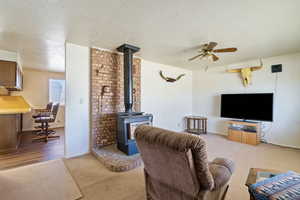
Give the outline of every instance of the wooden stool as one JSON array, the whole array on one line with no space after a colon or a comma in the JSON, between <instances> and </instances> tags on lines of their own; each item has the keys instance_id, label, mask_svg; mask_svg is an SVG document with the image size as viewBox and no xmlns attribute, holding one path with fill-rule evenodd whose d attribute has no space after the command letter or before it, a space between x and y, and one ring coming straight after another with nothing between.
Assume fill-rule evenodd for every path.
<instances>
[{"instance_id":1,"label":"wooden stool","mask_svg":"<svg viewBox=\"0 0 300 200\"><path fill-rule=\"evenodd\" d=\"M207 134L207 118L198 116L188 116L186 117L187 125L187 132L196 134L200 134L202 133Z\"/></svg>"}]
</instances>

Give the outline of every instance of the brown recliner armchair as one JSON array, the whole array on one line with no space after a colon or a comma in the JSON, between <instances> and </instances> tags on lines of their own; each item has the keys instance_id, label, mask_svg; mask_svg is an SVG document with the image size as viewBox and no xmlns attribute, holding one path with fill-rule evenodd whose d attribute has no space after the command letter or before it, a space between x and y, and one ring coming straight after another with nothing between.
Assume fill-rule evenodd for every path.
<instances>
[{"instance_id":1,"label":"brown recliner armchair","mask_svg":"<svg viewBox=\"0 0 300 200\"><path fill-rule=\"evenodd\" d=\"M228 188L228 183L234 170L234 163L228 159L218 158L208 163L205 141L200 137L195 135L184 133L179 133L144 125L138 127L135 132L135 136L140 153L144 163L144 168L146 187L147 200L215 200L224 199Z\"/></svg>"}]
</instances>

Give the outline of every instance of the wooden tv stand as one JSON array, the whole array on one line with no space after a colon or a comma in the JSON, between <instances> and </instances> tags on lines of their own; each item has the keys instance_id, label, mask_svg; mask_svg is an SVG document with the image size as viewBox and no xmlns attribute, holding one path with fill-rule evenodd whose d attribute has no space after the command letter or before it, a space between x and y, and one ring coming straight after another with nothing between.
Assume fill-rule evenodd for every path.
<instances>
[{"instance_id":1,"label":"wooden tv stand","mask_svg":"<svg viewBox=\"0 0 300 200\"><path fill-rule=\"evenodd\" d=\"M227 121L228 125L228 139L234 141L252 145L257 145L260 143L261 129L261 123L257 122L249 122L245 121L231 120L232 121Z\"/></svg>"}]
</instances>

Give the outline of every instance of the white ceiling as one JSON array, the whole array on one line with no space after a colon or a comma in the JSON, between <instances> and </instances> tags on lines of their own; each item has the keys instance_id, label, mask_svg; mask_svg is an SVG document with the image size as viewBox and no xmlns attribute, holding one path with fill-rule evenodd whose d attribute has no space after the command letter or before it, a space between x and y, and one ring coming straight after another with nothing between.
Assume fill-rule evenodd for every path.
<instances>
[{"instance_id":1,"label":"white ceiling","mask_svg":"<svg viewBox=\"0 0 300 200\"><path fill-rule=\"evenodd\" d=\"M77 44L100 47L107 49L114 49L125 42L141 47L141 51L138 55L148 60L190 69L197 69L208 64L213 65L223 65L260 57L267 57L296 52L300 52L300 0L294 0L179 0L69 0L0 0L0 49L18 51L21 55L24 67L36 68L53 71L64 71L64 42L68 41ZM189 62L186 60L195 55L197 48L200 44L209 41L215 41L219 43L219 48L228 47L237 47L239 51L235 53L219 54L221 58L218 62L199 61Z\"/></svg>"}]
</instances>

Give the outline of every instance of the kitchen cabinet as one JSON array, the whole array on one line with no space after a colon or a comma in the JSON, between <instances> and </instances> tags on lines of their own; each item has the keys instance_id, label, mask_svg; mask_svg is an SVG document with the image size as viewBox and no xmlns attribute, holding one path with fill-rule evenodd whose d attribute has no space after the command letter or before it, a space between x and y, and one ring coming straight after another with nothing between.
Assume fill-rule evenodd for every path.
<instances>
[{"instance_id":1,"label":"kitchen cabinet","mask_svg":"<svg viewBox=\"0 0 300 200\"><path fill-rule=\"evenodd\" d=\"M18 62L0 60L0 86L3 86L7 88L8 90L13 91L18 91L22 90L23 84L23 75L21 70L17 63Z\"/></svg>"},{"instance_id":2,"label":"kitchen cabinet","mask_svg":"<svg viewBox=\"0 0 300 200\"><path fill-rule=\"evenodd\" d=\"M0 114L0 125L1 129L0 142L0 154L5 153L16 151L19 145L20 141L22 122L21 117L22 119L22 114L8 114L4 115Z\"/></svg>"}]
</instances>

